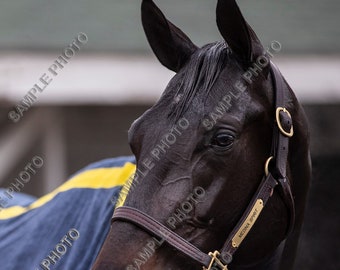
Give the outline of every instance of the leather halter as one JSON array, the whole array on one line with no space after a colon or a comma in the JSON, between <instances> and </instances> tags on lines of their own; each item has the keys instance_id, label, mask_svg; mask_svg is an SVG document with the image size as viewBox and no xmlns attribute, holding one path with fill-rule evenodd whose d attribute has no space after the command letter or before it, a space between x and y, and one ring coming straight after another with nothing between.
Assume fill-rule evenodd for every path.
<instances>
[{"instance_id":1,"label":"leather halter","mask_svg":"<svg viewBox=\"0 0 340 270\"><path fill-rule=\"evenodd\" d=\"M159 237L176 249L202 265L204 270L209 270L218 269L227 270L227 266L231 263L234 254L256 221L267 202L274 192L275 187L279 187L283 199L289 211L290 217L289 228L287 234L291 231L294 225L295 211L294 202L289 181L286 175L286 171L288 155L289 138L293 136L293 128L292 119L290 114L285 107L284 80L277 67L271 62L271 73L275 92L276 124L273 133L271 156L267 161L265 165L265 175L262 181L248 206L236 226L229 235L222 248L208 254L205 253L153 218L137 209L127 206L123 206L116 209L112 218L112 222L119 220L135 224L151 234ZM269 163L273 163L270 170Z\"/></svg>"}]
</instances>

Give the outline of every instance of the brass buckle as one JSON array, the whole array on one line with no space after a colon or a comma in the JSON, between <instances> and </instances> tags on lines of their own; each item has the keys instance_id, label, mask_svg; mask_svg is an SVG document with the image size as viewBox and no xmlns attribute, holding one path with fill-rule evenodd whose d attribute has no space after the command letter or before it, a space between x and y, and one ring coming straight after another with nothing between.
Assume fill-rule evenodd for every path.
<instances>
[{"instance_id":1,"label":"brass buckle","mask_svg":"<svg viewBox=\"0 0 340 270\"><path fill-rule=\"evenodd\" d=\"M292 124L290 131L288 132L285 131L282 126L280 118L280 113L281 111L285 113L292 119L291 115L287 109L282 107L278 107L276 110L276 121L278 125L279 129L281 132L283 134L288 137L292 137L294 133L293 126Z\"/></svg>"},{"instance_id":2,"label":"brass buckle","mask_svg":"<svg viewBox=\"0 0 340 270\"><path fill-rule=\"evenodd\" d=\"M265 176L267 177L269 174L269 165L271 161L272 159L273 161L273 156L272 156L268 158L265 164Z\"/></svg>"},{"instance_id":3,"label":"brass buckle","mask_svg":"<svg viewBox=\"0 0 340 270\"><path fill-rule=\"evenodd\" d=\"M227 265L224 265L218 258L218 256L221 254L217 251L213 252L209 252L209 254L208 255L212 257L212 259L210 263L208 268L203 267L203 270L217 270L219 269L224 270L228 270Z\"/></svg>"}]
</instances>

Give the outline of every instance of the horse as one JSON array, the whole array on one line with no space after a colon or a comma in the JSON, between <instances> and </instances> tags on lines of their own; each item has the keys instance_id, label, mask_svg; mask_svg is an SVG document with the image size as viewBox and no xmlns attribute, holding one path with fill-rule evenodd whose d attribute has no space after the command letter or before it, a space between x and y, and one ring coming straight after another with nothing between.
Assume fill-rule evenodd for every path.
<instances>
[{"instance_id":1,"label":"horse","mask_svg":"<svg viewBox=\"0 0 340 270\"><path fill-rule=\"evenodd\" d=\"M250 269L255 270L288 270L293 268L311 177L308 122L302 107L288 84L271 60L271 52L263 46L243 16L236 2L232 0L218 0L216 10L217 26L224 40L198 47L180 29L170 22L152 0L143 0L141 8L143 28L150 46L161 64L176 73L170 81L158 102L133 123L128 134L129 143L136 160L136 170L133 181L125 188L124 195L114 212L110 229L92 270L145 270L219 269L240 270Z\"/></svg>"}]
</instances>

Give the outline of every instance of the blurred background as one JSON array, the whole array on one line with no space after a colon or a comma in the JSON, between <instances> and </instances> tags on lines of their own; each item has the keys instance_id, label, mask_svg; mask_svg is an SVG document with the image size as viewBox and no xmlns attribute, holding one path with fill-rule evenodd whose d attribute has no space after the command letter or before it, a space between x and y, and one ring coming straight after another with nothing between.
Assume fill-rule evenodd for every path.
<instances>
[{"instance_id":1,"label":"blurred background","mask_svg":"<svg viewBox=\"0 0 340 270\"><path fill-rule=\"evenodd\" d=\"M0 6L0 187L6 188L17 178L34 156L43 157L44 165L21 190L38 197L52 190L66 180L68 176L90 163L104 158L131 154L127 141L127 131L131 123L158 99L173 74L160 65L149 49L140 21L140 1L132 0L75 0L71 1L63 0L2 0ZM253 27L265 46L276 40L282 44L282 50L272 59L277 63L306 110L311 129L313 166L313 180L298 261L296 269L303 270L317 269L340 270L339 256L340 222L339 218L340 140L340 0L302 0L298 1L240 0L239 4L247 20ZM157 0L156 2L171 20L192 38L198 46L221 39L215 23L215 1L197 0ZM42 86L42 74L47 74L52 80L41 93L36 93L36 99L31 99L32 106L26 110L15 124L8 116L10 111L19 112L17 107L35 84ZM59 57L78 36L80 32L88 37L68 60L62 64ZM57 75L51 73L49 68L59 60Z\"/></svg>"}]
</instances>

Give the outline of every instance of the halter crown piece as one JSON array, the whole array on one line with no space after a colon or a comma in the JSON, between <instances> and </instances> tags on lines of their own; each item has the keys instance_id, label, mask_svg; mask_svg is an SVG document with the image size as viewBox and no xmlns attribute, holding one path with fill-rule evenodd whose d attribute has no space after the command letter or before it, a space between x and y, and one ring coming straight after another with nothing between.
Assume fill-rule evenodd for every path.
<instances>
[{"instance_id":1,"label":"halter crown piece","mask_svg":"<svg viewBox=\"0 0 340 270\"><path fill-rule=\"evenodd\" d=\"M295 208L289 180L287 179L286 172L288 153L289 140L294 133L291 115L285 107L284 83L283 78L277 67L271 62L271 72L275 94L275 103L276 111L275 115L276 123L273 132L272 146L271 155L265 163L265 174L257 190L238 223L229 235L222 248L213 252L205 253L153 218L137 209L131 207L125 206L118 207L115 211L112 218L112 223L119 220L132 223L140 227L149 233L153 235L161 238L174 248L201 264L204 270L227 270L228 265L232 262L233 256L252 228L269 199L272 195L276 187L280 187L280 193L289 211L290 217L289 229L287 231L287 235L290 233L294 225L295 217ZM274 163L271 167L269 163ZM269 167L273 168L270 171Z\"/></svg>"}]
</instances>

